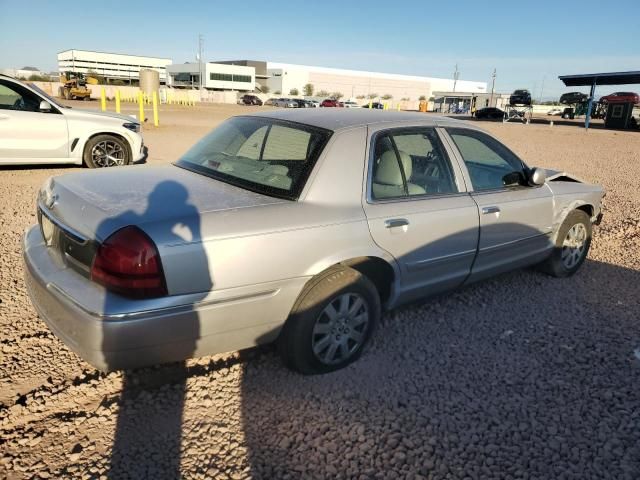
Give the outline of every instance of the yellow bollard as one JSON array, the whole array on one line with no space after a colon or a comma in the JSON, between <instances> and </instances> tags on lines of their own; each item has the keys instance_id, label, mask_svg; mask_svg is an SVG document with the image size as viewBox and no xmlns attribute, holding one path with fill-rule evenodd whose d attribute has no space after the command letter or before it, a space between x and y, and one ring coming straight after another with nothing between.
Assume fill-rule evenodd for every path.
<instances>
[{"instance_id":1,"label":"yellow bollard","mask_svg":"<svg viewBox=\"0 0 640 480\"><path fill-rule=\"evenodd\" d=\"M101 90L101 109L103 112L106 111L106 92L104 87L102 87Z\"/></svg>"},{"instance_id":2,"label":"yellow bollard","mask_svg":"<svg viewBox=\"0 0 640 480\"><path fill-rule=\"evenodd\" d=\"M120 105L121 100L120 95L120 91L118 90L117 89L115 94L116 108L116 113L120 113L121 112Z\"/></svg>"},{"instance_id":3,"label":"yellow bollard","mask_svg":"<svg viewBox=\"0 0 640 480\"><path fill-rule=\"evenodd\" d=\"M370 100L369 105L369 109L372 109L373 108L373 104L372 100Z\"/></svg>"},{"instance_id":4,"label":"yellow bollard","mask_svg":"<svg viewBox=\"0 0 640 480\"><path fill-rule=\"evenodd\" d=\"M139 120L141 124L145 121L144 112L143 93L140 91L138 94L139 114Z\"/></svg>"},{"instance_id":5,"label":"yellow bollard","mask_svg":"<svg viewBox=\"0 0 640 480\"><path fill-rule=\"evenodd\" d=\"M157 93L154 91L152 94L153 112L154 127L158 127L159 123L158 118L158 110Z\"/></svg>"},{"instance_id":6,"label":"yellow bollard","mask_svg":"<svg viewBox=\"0 0 640 480\"><path fill-rule=\"evenodd\" d=\"M398 103L397 107L397 111L400 111L401 110L400 105L400 103Z\"/></svg>"}]
</instances>

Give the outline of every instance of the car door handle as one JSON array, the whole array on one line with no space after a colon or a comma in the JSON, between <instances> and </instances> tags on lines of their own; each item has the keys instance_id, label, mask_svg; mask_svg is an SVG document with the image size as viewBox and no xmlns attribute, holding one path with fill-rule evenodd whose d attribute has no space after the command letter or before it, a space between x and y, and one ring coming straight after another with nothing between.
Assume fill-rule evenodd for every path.
<instances>
[{"instance_id":1,"label":"car door handle","mask_svg":"<svg viewBox=\"0 0 640 480\"><path fill-rule=\"evenodd\" d=\"M482 210L482 214L487 214L498 213L501 211L499 207L495 206L490 206L488 207L483 207Z\"/></svg>"},{"instance_id":2,"label":"car door handle","mask_svg":"<svg viewBox=\"0 0 640 480\"><path fill-rule=\"evenodd\" d=\"M390 219L385 221L385 226L386 228L390 228L408 226L409 224L408 220L406 219Z\"/></svg>"}]
</instances>

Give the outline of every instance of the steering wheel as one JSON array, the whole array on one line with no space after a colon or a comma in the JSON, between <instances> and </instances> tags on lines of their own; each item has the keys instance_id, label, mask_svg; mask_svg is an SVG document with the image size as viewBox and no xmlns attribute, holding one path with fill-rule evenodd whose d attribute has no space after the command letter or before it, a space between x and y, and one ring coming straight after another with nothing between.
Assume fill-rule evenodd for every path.
<instances>
[{"instance_id":1,"label":"steering wheel","mask_svg":"<svg viewBox=\"0 0 640 480\"><path fill-rule=\"evenodd\" d=\"M425 161L427 165L423 173L424 175L429 177L434 176L433 174L438 172L439 168L437 162L437 155L432 151L427 153Z\"/></svg>"},{"instance_id":2,"label":"steering wheel","mask_svg":"<svg viewBox=\"0 0 640 480\"><path fill-rule=\"evenodd\" d=\"M14 102L13 107L16 110L25 110L25 107L26 105L22 96Z\"/></svg>"}]
</instances>

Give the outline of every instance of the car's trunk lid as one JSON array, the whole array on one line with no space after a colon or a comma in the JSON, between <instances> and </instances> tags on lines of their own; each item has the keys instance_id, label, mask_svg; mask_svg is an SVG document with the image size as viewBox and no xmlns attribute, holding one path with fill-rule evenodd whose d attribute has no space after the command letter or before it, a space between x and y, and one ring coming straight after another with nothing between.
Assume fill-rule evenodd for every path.
<instances>
[{"instance_id":1,"label":"car's trunk lid","mask_svg":"<svg viewBox=\"0 0 640 480\"><path fill-rule=\"evenodd\" d=\"M175 166L157 167L142 166L130 167L119 167L71 174L51 178L40 191L38 202L40 224L54 230L55 241L51 242L51 246L70 265L87 272L97 244L119 229L129 225L135 225L151 233L153 226L162 223L187 223L208 212L260 206L287 201L245 190ZM47 219L54 225L49 226Z\"/></svg>"}]
</instances>

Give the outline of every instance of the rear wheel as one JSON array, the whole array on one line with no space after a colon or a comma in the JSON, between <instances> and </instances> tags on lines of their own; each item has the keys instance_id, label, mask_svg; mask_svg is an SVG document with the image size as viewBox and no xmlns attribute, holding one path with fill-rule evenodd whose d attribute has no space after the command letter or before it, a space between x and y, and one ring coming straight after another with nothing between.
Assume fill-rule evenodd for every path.
<instances>
[{"instance_id":1,"label":"rear wheel","mask_svg":"<svg viewBox=\"0 0 640 480\"><path fill-rule=\"evenodd\" d=\"M106 134L95 136L86 143L84 154L84 161L87 166L91 168L98 168L127 165L131 163L131 156L128 146L125 141L118 137L111 135Z\"/></svg>"},{"instance_id":2,"label":"rear wheel","mask_svg":"<svg viewBox=\"0 0 640 480\"><path fill-rule=\"evenodd\" d=\"M310 282L303 290L279 338L279 349L285 363L291 368L305 374L327 373L347 366L358 358L371 335L380 317L380 301L377 291L371 281L356 270L345 267L333 267Z\"/></svg>"},{"instance_id":3,"label":"rear wheel","mask_svg":"<svg viewBox=\"0 0 640 480\"><path fill-rule=\"evenodd\" d=\"M561 226L558 233L553 251L550 257L544 262L540 266L543 271L555 277L567 277L575 274L586 258L590 247L592 235L592 228L590 218L583 210L573 210L567 217Z\"/></svg>"}]
</instances>

